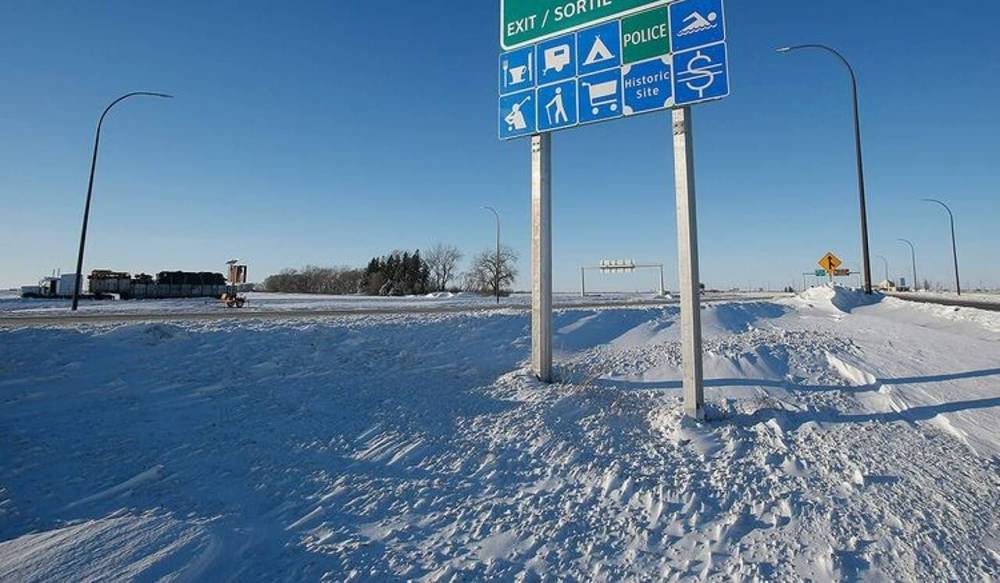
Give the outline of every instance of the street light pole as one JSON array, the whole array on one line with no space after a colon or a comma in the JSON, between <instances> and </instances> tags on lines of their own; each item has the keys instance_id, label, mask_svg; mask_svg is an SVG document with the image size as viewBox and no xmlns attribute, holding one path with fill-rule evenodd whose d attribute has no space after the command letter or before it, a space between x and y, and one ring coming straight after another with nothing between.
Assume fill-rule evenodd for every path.
<instances>
[{"instance_id":1,"label":"street light pole","mask_svg":"<svg viewBox=\"0 0 1000 583\"><path fill-rule=\"evenodd\" d=\"M805 44L776 49L780 53L786 53L802 49L818 49L831 53L845 65L850 75L852 89L856 156L857 173L859 188L864 271L864 283L865 293L872 294L872 289L869 244L869 234L867 212L861 132L857 81L854 69L842 54L829 46L818 44Z\"/></svg>"},{"instance_id":2,"label":"street light pole","mask_svg":"<svg viewBox=\"0 0 1000 583\"><path fill-rule=\"evenodd\" d=\"M889 271L889 266L887 258L881 255L876 255L876 257L883 261L885 270L885 280L887 284L890 282Z\"/></svg>"},{"instance_id":3,"label":"street light pole","mask_svg":"<svg viewBox=\"0 0 1000 583\"><path fill-rule=\"evenodd\" d=\"M500 218L498 213L492 206L484 206L483 208L490 211L495 215L496 221L496 264L494 274L494 280L496 299L496 303L500 305L500 278L501 260L500 237Z\"/></svg>"},{"instance_id":4,"label":"street light pole","mask_svg":"<svg viewBox=\"0 0 1000 583\"><path fill-rule=\"evenodd\" d=\"M120 102L131 97L140 96L145 96L165 98L172 98L172 95L149 92L133 92L121 96L108 105L100 117L97 127L94 145L84 213L76 269L76 278L72 300L72 312L77 310L83 275L82 271L85 246L92 196L102 125L105 118L111 109Z\"/></svg>"},{"instance_id":5,"label":"street light pole","mask_svg":"<svg viewBox=\"0 0 1000 583\"><path fill-rule=\"evenodd\" d=\"M918 288L918 284L916 264L915 255L915 247L913 243L906 239L900 238L897 240L909 246L911 253L912 271L913 281L912 290L917 292Z\"/></svg>"},{"instance_id":6,"label":"street light pole","mask_svg":"<svg viewBox=\"0 0 1000 583\"><path fill-rule=\"evenodd\" d=\"M926 202L936 203L944 208L948 212L950 220L952 246L955 277L957 295L961 296L961 288L959 272L959 267L957 251L954 214L948 205L941 201L936 199L922 199Z\"/></svg>"}]
</instances>

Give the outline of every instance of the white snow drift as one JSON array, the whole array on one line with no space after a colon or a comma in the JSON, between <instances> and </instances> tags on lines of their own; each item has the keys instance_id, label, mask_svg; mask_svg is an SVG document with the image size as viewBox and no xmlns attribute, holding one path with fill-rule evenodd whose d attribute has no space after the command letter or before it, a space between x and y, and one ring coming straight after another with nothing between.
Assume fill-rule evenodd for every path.
<instances>
[{"instance_id":1,"label":"white snow drift","mask_svg":"<svg viewBox=\"0 0 1000 583\"><path fill-rule=\"evenodd\" d=\"M523 368L529 349L529 319L522 313L344 319L291 323L246 323L23 329L0 334L0 580L96 579L422 581L535 580L832 580L991 581L1000 570L1000 436L1000 322L997 315L962 309L942 313L888 298L873 304L850 292L826 288L786 301L722 304L705 309L709 421L699 425L681 419L676 308L567 310L556 313L559 385L541 386Z\"/></svg>"}]
</instances>

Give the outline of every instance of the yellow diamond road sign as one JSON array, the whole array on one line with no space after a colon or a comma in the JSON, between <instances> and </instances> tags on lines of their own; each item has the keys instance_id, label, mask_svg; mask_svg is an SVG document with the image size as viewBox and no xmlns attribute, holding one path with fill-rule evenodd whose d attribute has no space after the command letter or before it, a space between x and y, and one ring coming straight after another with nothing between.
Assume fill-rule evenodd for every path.
<instances>
[{"instance_id":1,"label":"yellow diamond road sign","mask_svg":"<svg viewBox=\"0 0 1000 583\"><path fill-rule=\"evenodd\" d=\"M829 273L834 273L842 264L841 260L831 252L828 252L823 258L819 260L818 264Z\"/></svg>"}]
</instances>

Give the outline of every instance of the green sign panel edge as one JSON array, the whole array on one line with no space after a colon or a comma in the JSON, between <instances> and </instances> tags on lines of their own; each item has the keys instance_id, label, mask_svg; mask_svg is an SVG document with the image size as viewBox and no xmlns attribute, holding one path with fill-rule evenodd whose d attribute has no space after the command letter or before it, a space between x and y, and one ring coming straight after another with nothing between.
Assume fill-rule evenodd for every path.
<instances>
[{"instance_id":1,"label":"green sign panel edge","mask_svg":"<svg viewBox=\"0 0 1000 583\"><path fill-rule=\"evenodd\" d=\"M667 5L678 0L500 0L500 43L502 51L509 51L538 43L545 40L580 30L585 28L647 10ZM578 11L571 17L562 17L563 24L548 26L548 19L559 10L570 6L577 8L582 4L590 8L586 12L587 16L581 16ZM523 31L508 35L507 31L511 24L527 25L527 19L531 19L531 28L540 25L540 32L533 34ZM508 12L512 12L512 18L508 22ZM541 27L549 28L542 33ZM510 42L511 37L518 39Z\"/></svg>"}]
</instances>

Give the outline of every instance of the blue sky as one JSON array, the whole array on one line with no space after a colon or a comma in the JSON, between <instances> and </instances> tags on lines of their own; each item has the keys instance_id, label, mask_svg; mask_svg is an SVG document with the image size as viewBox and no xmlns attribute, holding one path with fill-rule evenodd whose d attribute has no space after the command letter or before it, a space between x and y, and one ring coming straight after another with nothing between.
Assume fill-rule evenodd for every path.
<instances>
[{"instance_id":1,"label":"blue sky","mask_svg":"<svg viewBox=\"0 0 1000 583\"><path fill-rule=\"evenodd\" d=\"M104 267L140 272L168 269L220 270L231 256L250 262L252 280L294 265L362 265L372 256L398 248L426 248L438 241L456 244L470 255L493 244L493 217L480 207L493 204L503 216L505 241L521 251L521 289L529 286L529 144L496 141L497 1L359 2L46 2L7 0L0 10L0 287L30 283L54 268L73 269L95 120L111 98L134 89L176 93L176 100L133 100L117 108L105 124L85 269ZM994 255L1000 246L998 191L1000 54L994 39L1000 4L971 2L959 9L943 2L732 0L727 4L732 96L694 110L702 279L712 287L780 285L796 282L829 249L857 267L860 249L848 81L843 67L824 53L774 54L774 47L801 42L824 42L840 48L858 69L864 126L873 252L888 257L893 274L908 273L908 250L895 239L907 236L917 244L920 277L950 283L947 216L918 199L934 195L951 203L957 215L963 276L969 286L1000 286ZM676 237L669 114L661 113L558 133L553 138L554 260L556 290L577 290L580 266L613 257L667 263L668 285L676 285ZM594 278L593 289L653 288L653 274Z\"/></svg>"}]
</instances>

